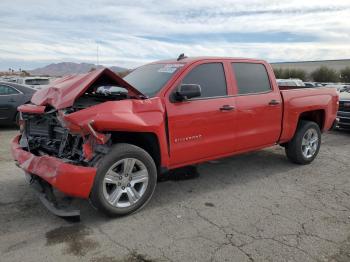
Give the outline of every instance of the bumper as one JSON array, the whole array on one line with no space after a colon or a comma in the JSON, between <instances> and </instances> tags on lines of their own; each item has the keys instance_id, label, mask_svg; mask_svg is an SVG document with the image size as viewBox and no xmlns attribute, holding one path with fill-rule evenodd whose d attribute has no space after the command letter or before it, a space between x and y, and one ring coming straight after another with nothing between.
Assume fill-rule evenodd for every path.
<instances>
[{"instance_id":1,"label":"bumper","mask_svg":"<svg viewBox=\"0 0 350 262\"><path fill-rule=\"evenodd\" d=\"M13 140L11 145L12 155L22 169L31 174L37 175L46 181L58 190L67 195L82 198L88 198L93 184L96 173L96 168L90 167L84 167L66 163L57 158L49 156L36 156L22 149L19 144L19 140L20 136L16 136Z\"/></svg>"},{"instance_id":2,"label":"bumper","mask_svg":"<svg viewBox=\"0 0 350 262\"><path fill-rule=\"evenodd\" d=\"M338 126L341 128L348 129L350 129L350 110L349 112L347 111L338 111L337 118L339 118Z\"/></svg>"}]
</instances>

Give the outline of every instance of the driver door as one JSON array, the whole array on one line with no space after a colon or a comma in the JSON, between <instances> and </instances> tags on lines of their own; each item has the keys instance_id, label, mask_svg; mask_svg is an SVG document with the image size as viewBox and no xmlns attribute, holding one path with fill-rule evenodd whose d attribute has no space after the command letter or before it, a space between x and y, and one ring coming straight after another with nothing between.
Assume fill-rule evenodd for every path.
<instances>
[{"instance_id":1,"label":"driver door","mask_svg":"<svg viewBox=\"0 0 350 262\"><path fill-rule=\"evenodd\" d=\"M167 105L170 147L170 165L173 167L189 164L211 158L216 157L232 152L234 140L233 124L235 115L235 102L234 98L228 96L228 91L224 64L220 62L201 62L191 67L189 72L183 77L171 92L173 93L176 88L180 83L185 84L196 84L201 86L201 96L184 101L173 101L167 100Z\"/></svg>"}]
</instances>

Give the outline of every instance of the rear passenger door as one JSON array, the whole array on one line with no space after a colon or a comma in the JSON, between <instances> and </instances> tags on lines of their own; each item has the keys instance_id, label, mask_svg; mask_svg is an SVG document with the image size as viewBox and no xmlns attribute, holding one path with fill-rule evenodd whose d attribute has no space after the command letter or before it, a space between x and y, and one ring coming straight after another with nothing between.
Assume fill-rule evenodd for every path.
<instances>
[{"instance_id":1,"label":"rear passenger door","mask_svg":"<svg viewBox=\"0 0 350 262\"><path fill-rule=\"evenodd\" d=\"M223 63L219 62L202 62L191 67L179 80L173 87L168 96L170 98L180 84L197 84L201 86L201 97L195 98L180 102L172 101L167 99L166 105L168 114L170 158L170 163L172 167L191 163L227 153L232 151L234 133L232 129L232 125L235 113L234 108L234 97L229 97L226 76L228 72Z\"/></svg>"},{"instance_id":2,"label":"rear passenger door","mask_svg":"<svg viewBox=\"0 0 350 262\"><path fill-rule=\"evenodd\" d=\"M232 62L231 67L233 74L233 80L236 91L236 108L237 110L235 132L236 133L235 148L238 151L247 151L274 144L278 140L281 131L282 113L282 104L280 92L275 85L270 81L266 66L262 63L240 62Z\"/></svg>"}]
</instances>

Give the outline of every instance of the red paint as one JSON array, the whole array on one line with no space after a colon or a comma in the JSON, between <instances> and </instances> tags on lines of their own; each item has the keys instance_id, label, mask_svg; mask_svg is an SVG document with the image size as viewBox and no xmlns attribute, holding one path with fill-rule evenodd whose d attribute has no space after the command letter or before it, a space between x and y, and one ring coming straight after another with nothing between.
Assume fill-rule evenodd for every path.
<instances>
[{"instance_id":1,"label":"red paint","mask_svg":"<svg viewBox=\"0 0 350 262\"><path fill-rule=\"evenodd\" d=\"M71 196L83 198L88 198L96 173L96 168L90 167L84 167L65 163L59 159L48 156L36 156L20 148L18 143L19 139L19 135L13 139L11 147L13 156L17 161L21 168L27 172L39 176L45 180L60 191Z\"/></svg>"},{"instance_id":2,"label":"red paint","mask_svg":"<svg viewBox=\"0 0 350 262\"><path fill-rule=\"evenodd\" d=\"M84 93L97 79L102 77L106 77L110 79L118 85L125 88L129 90L129 95L142 95L142 94L117 75L110 70L106 68L102 69L96 70L86 74L74 75L64 77L57 80L53 82L46 88L37 91L30 101L34 104L43 106L46 105L50 105L57 109L60 109L72 106L75 99Z\"/></svg>"},{"instance_id":3,"label":"red paint","mask_svg":"<svg viewBox=\"0 0 350 262\"><path fill-rule=\"evenodd\" d=\"M96 139L99 144L104 144L109 140L110 136L111 135L106 135L95 130L93 126L94 122L94 120L91 120L87 125L89 133Z\"/></svg>"},{"instance_id":4,"label":"red paint","mask_svg":"<svg viewBox=\"0 0 350 262\"><path fill-rule=\"evenodd\" d=\"M325 114L325 117L323 125L323 131L327 131L331 128L336 117L337 112L338 108L338 96L336 90L333 88L306 88L308 89L283 90L281 91L284 103L284 107L282 127L282 131L280 139L281 142L285 142L290 140L293 136L297 127L298 121L299 116L304 112L318 110L323 110Z\"/></svg>"},{"instance_id":5,"label":"red paint","mask_svg":"<svg viewBox=\"0 0 350 262\"><path fill-rule=\"evenodd\" d=\"M43 114L45 111L45 106L41 106L29 104L23 104L17 108L19 112L22 112L34 114Z\"/></svg>"},{"instance_id":6,"label":"red paint","mask_svg":"<svg viewBox=\"0 0 350 262\"><path fill-rule=\"evenodd\" d=\"M322 88L315 88L284 90L278 88L271 66L263 60L219 58L188 58L179 61L185 65L179 69L170 80L159 92L155 97L148 99L131 99L119 101L109 101L66 115L60 109L71 106L76 98L80 96L94 81L103 74L107 74L124 86L133 94L141 94L109 70L100 70L77 77L68 77L53 84L51 88L38 91L32 98L32 102L39 106L50 105L59 110L60 120L73 133L93 134L89 124L92 120L95 139L112 131L147 132L155 134L159 142L161 157L161 166L170 169L236 154L255 150L291 140L295 132L300 115L305 112L317 110L324 112L323 131L329 130L336 116L338 96L334 89ZM16 138L13 143L14 158L23 164L28 158L32 157L35 164L24 169L28 172L39 175L59 189L66 193L87 197L95 174L96 169L66 164L57 159L48 156L36 157L29 153L20 149ZM204 99L172 103L169 98L185 76L191 69L200 64L211 62L223 62L227 84L228 96L218 98ZM237 95L237 86L230 62L262 63L266 68L270 79L272 88L271 92L261 94ZM58 188L57 179L48 178L44 172L46 168L59 169L60 187ZM219 111L223 105L234 105L235 110L227 112ZM88 158L91 154L88 147L83 150ZM269 105L270 100L275 100L280 103L276 105ZM160 63L178 63L178 61L168 60ZM100 137L102 142L106 141L105 137Z\"/></svg>"},{"instance_id":7,"label":"red paint","mask_svg":"<svg viewBox=\"0 0 350 262\"><path fill-rule=\"evenodd\" d=\"M99 104L64 116L65 125L70 128L72 132L77 133L86 132L84 133L89 133L88 123L92 120L94 129L99 132L118 131L141 132L148 132L156 134L161 151L162 166L168 166L167 142L166 138L164 117L165 115L165 109L160 98L156 97L151 99L141 100L133 100L111 101Z\"/></svg>"},{"instance_id":8,"label":"red paint","mask_svg":"<svg viewBox=\"0 0 350 262\"><path fill-rule=\"evenodd\" d=\"M91 140L89 140L83 144L82 149L83 147L83 152L85 160L89 161L90 160L92 159L93 155L93 149L91 144Z\"/></svg>"}]
</instances>

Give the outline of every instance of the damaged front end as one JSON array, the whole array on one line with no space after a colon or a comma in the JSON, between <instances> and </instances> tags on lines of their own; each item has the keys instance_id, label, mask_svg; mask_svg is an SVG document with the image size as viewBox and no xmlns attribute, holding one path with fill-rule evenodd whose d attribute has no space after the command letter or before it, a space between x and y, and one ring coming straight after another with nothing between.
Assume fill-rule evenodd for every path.
<instances>
[{"instance_id":1,"label":"damaged front end","mask_svg":"<svg viewBox=\"0 0 350 262\"><path fill-rule=\"evenodd\" d=\"M69 118L76 113L80 113L95 106L103 104L108 101L115 101L135 98L141 95L120 78L108 69L102 69L84 75L70 76L53 83L51 87L39 91L35 93L30 104L26 104L19 107L20 117L20 126L21 134L14 138L12 142L12 153L17 165L24 170L30 182L39 191L39 197L45 206L56 215L66 217L79 215L78 211L67 207L67 200L64 205L56 196L57 191L69 197L88 198L93 185L98 161L108 152L111 146L110 136L108 133L98 132L94 125L94 118L87 114L83 117ZM97 92L98 88L107 85L112 85L125 88L127 92L117 92L113 94L102 94ZM94 116L99 115L94 110Z\"/></svg>"},{"instance_id":2,"label":"damaged front end","mask_svg":"<svg viewBox=\"0 0 350 262\"><path fill-rule=\"evenodd\" d=\"M53 109L43 113L44 114L33 114L25 112L26 108L24 105L20 110L24 127L20 142L21 147L38 156L47 155L61 159L65 162L83 166L94 166L101 156L108 152L108 136L94 130L93 125L93 120L91 120L88 126L85 130L77 126L76 131L72 132L64 120L63 112Z\"/></svg>"},{"instance_id":3,"label":"damaged front end","mask_svg":"<svg viewBox=\"0 0 350 262\"><path fill-rule=\"evenodd\" d=\"M108 153L110 146L109 136L95 131L91 122L90 128L83 129L79 129L80 132L73 132L68 127L68 122L64 121L63 113L53 109L43 112L39 114L26 111L26 105L20 108L21 116L21 135L15 138L13 142L12 151L19 167L24 169L29 182L36 191L41 202L54 214L61 217L79 217L80 211L71 207L72 197L84 198L88 198L91 190L96 172L96 164L104 155Z\"/></svg>"}]
</instances>

